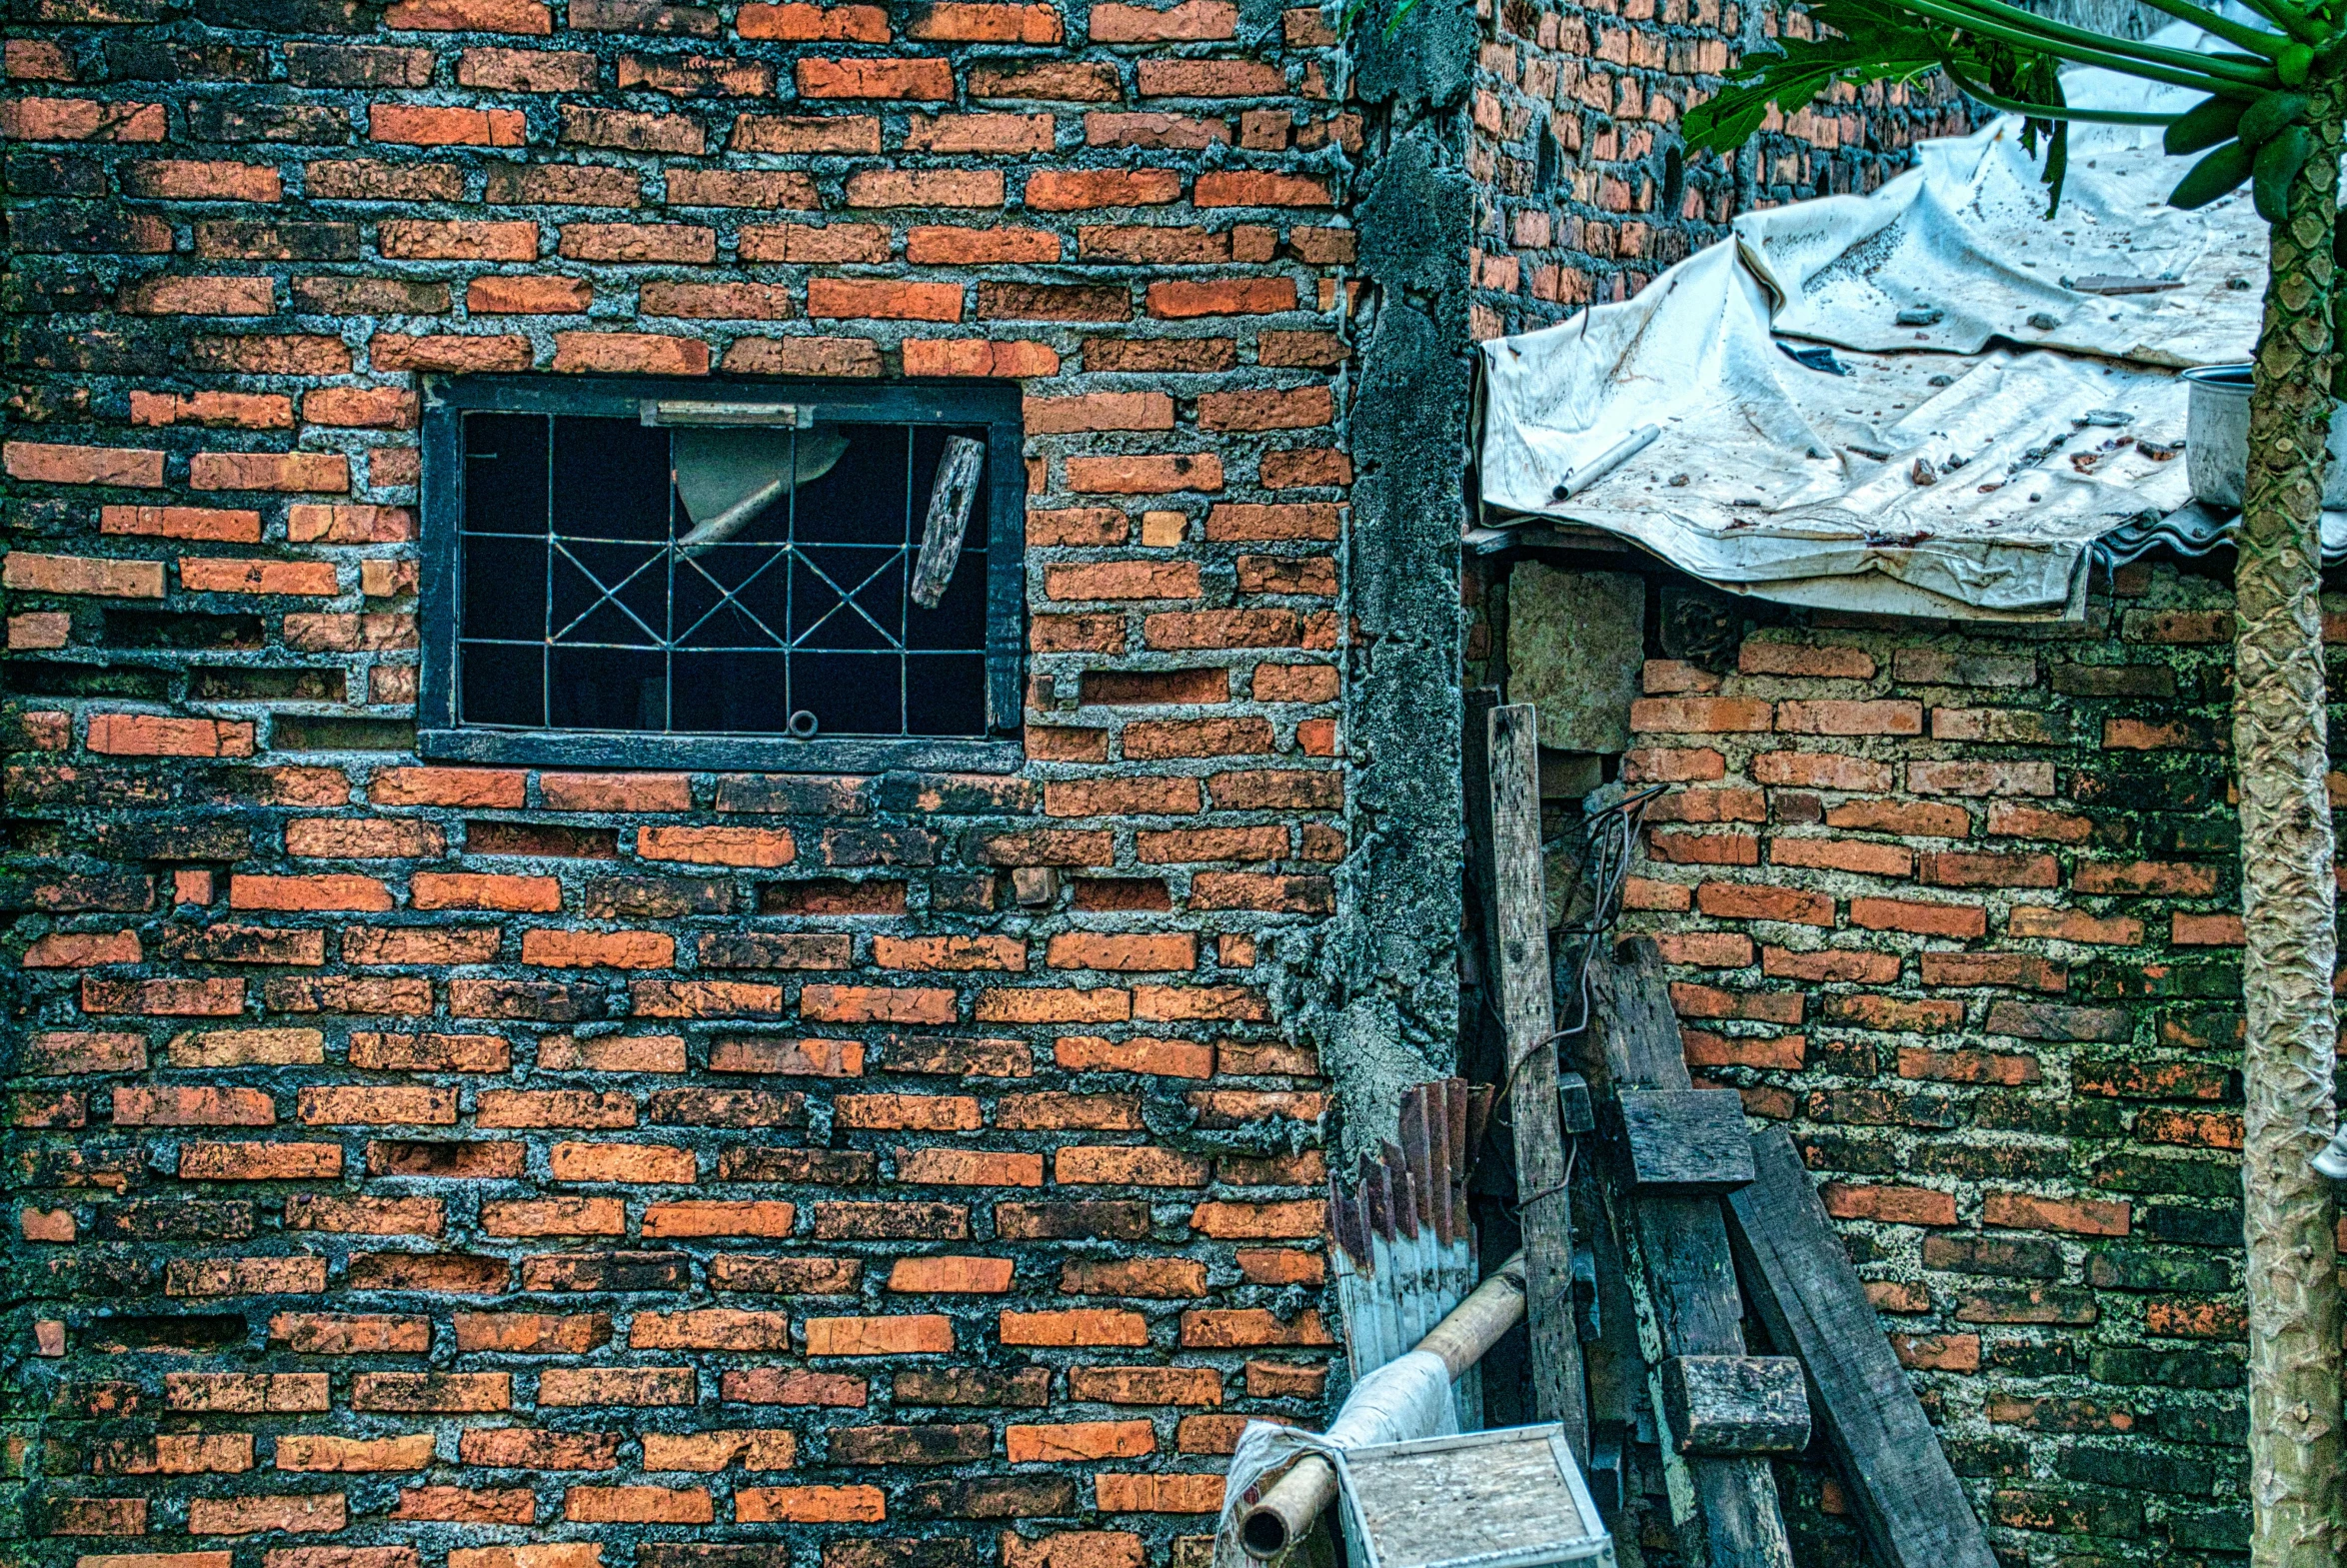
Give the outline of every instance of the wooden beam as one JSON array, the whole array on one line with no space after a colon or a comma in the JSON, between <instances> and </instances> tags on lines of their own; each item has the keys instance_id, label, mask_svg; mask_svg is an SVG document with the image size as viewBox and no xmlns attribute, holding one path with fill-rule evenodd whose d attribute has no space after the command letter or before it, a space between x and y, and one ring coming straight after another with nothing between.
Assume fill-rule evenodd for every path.
<instances>
[{"instance_id":1,"label":"wooden beam","mask_svg":"<svg viewBox=\"0 0 2347 1568\"><path fill-rule=\"evenodd\" d=\"M986 453L985 443L965 436L950 436L936 472L921 545L912 578L910 598L923 609L935 609L941 603L959 560L978 490Z\"/></svg>"},{"instance_id":2,"label":"wooden beam","mask_svg":"<svg viewBox=\"0 0 2347 1568\"><path fill-rule=\"evenodd\" d=\"M1661 1367L1662 1400L1670 1438L1681 1453L1736 1455L1799 1452L1810 1440L1811 1420L1801 1362L1791 1357L1691 1355L1671 1357Z\"/></svg>"},{"instance_id":3,"label":"wooden beam","mask_svg":"<svg viewBox=\"0 0 2347 1568\"><path fill-rule=\"evenodd\" d=\"M1810 1379L1812 1409L1841 1467L1860 1528L1874 1556L1889 1568L1996 1568L1994 1557L1903 1368L1899 1365L1797 1152L1785 1131L1772 1129L1751 1135L1756 1179L1728 1196L1728 1218L1739 1264L1758 1314L1777 1348L1798 1354Z\"/></svg>"},{"instance_id":4,"label":"wooden beam","mask_svg":"<svg viewBox=\"0 0 2347 1568\"><path fill-rule=\"evenodd\" d=\"M1641 1336L1668 1357L1748 1355L1741 1329L1742 1310L1721 1201L1712 1195L1625 1191L1616 1198L1631 1285L1642 1321ZM1603 1096L1626 1090L1690 1090L1692 1085L1658 953L1650 940L1639 938L1591 964L1593 1025L1583 1039L1582 1069ZM1772 1474L1765 1458L1678 1454L1666 1441L1663 1454L1681 1555L1696 1568L1793 1568ZM1668 1432L1659 1365L1649 1369L1649 1391L1658 1427ZM1618 1168L1620 1187L1627 1188L1627 1170ZM1627 1166L1616 1145L1615 1164Z\"/></svg>"},{"instance_id":5,"label":"wooden beam","mask_svg":"<svg viewBox=\"0 0 2347 1568\"><path fill-rule=\"evenodd\" d=\"M1572 1226L1559 1104L1541 851L1536 728L1531 706L1493 707L1486 721L1497 963L1496 989L1510 1069L1506 1111L1512 1128L1526 1279L1534 1407L1540 1419L1559 1422L1575 1458L1585 1463L1589 1452L1584 1378L1572 1304Z\"/></svg>"},{"instance_id":6,"label":"wooden beam","mask_svg":"<svg viewBox=\"0 0 2347 1568\"><path fill-rule=\"evenodd\" d=\"M1462 813L1467 841L1467 867L1471 878L1479 940L1473 955L1483 987L1495 994L1498 973L1496 888L1492 847L1492 797L1489 767L1490 714L1499 705L1497 688L1480 687L1467 690L1463 702L1462 747Z\"/></svg>"},{"instance_id":7,"label":"wooden beam","mask_svg":"<svg viewBox=\"0 0 2347 1568\"><path fill-rule=\"evenodd\" d=\"M1633 1189L1718 1193L1750 1181L1754 1175L1740 1097L1732 1090L1624 1089L1618 1092L1616 1107Z\"/></svg>"}]
</instances>

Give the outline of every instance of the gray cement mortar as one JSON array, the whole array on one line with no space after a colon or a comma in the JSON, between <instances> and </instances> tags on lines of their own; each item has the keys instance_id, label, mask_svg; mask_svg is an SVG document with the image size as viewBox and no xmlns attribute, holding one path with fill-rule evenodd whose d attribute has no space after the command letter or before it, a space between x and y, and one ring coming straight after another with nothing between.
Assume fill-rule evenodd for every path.
<instances>
[{"instance_id":1,"label":"gray cement mortar","mask_svg":"<svg viewBox=\"0 0 2347 1568\"><path fill-rule=\"evenodd\" d=\"M1316 1046L1338 1101L1339 1157L1349 1161L1392 1133L1400 1090L1456 1069L1458 1026L1458 933L1461 914L1460 678L1465 618L1458 602L1460 528L1466 515L1472 343L1467 314L1473 184L1463 169L1464 107L1479 30L1470 0L1425 0L1390 36L1375 13L1363 17L1353 39L1360 95L1373 106L1369 159L1355 189L1361 275L1367 282L1348 435L1356 472L1346 568L1352 626L1346 721L1353 836L1337 874L1337 911L1307 960L1290 972L1283 999L1299 1033Z\"/></svg>"}]
</instances>

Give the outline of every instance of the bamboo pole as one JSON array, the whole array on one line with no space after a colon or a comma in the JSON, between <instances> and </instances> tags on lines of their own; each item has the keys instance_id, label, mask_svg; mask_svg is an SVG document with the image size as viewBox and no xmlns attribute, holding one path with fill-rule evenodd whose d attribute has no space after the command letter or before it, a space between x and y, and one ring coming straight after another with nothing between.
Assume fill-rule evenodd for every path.
<instances>
[{"instance_id":1,"label":"bamboo pole","mask_svg":"<svg viewBox=\"0 0 2347 1568\"><path fill-rule=\"evenodd\" d=\"M1524 1256L1519 1250L1427 1334L1413 1349L1439 1356L1453 1382L1470 1369L1525 1312ZM1328 1461L1316 1454L1303 1456L1242 1518L1238 1537L1246 1553L1259 1560L1270 1559L1302 1536L1336 1493L1336 1476Z\"/></svg>"}]
</instances>

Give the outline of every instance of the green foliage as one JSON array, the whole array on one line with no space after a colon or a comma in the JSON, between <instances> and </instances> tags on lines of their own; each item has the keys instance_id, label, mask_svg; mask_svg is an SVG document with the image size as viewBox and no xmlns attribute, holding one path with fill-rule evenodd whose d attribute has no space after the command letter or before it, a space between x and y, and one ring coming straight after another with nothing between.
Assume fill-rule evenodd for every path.
<instances>
[{"instance_id":1,"label":"green foliage","mask_svg":"<svg viewBox=\"0 0 2347 1568\"><path fill-rule=\"evenodd\" d=\"M1832 30L1810 39L1782 38L1777 53L1749 58L1727 73L1730 86L1684 113L1682 128L1688 150L1732 153L1762 126L1771 105L1789 118L1843 79L1862 86L1877 80L1913 81L1939 67L1943 53L1933 27L1894 5L1875 0L1822 0L1808 11L1813 20Z\"/></svg>"},{"instance_id":2,"label":"green foliage","mask_svg":"<svg viewBox=\"0 0 2347 1568\"><path fill-rule=\"evenodd\" d=\"M2311 144L2300 126L2310 102L2300 88L2316 70L2347 69L2347 30L2326 13L2341 0L2303 11L2290 0L2246 0L2267 26L2245 25L2183 0L2145 0L2157 10L2192 22L2236 48L2204 54L2094 34L2033 14L2003 0L1816 0L1806 8L1819 36L1779 39L1774 51L1749 57L1727 73L1727 86L1683 116L1688 149L1731 154L1765 123L1771 109L1791 117L1844 81L1916 83L1937 72L1989 107L2024 116L2024 143L2033 153L2044 139L2051 212L2058 206L2067 158L2067 125L2077 121L2165 126L2169 152L2209 151L2178 185L2170 201L2180 207L2200 207L2252 180L2260 213L2275 222L2284 215L2288 189ZM2059 71L2070 63L2098 66L2157 83L2195 88L2208 95L2190 110L2172 114L2075 109L2063 97Z\"/></svg>"}]
</instances>

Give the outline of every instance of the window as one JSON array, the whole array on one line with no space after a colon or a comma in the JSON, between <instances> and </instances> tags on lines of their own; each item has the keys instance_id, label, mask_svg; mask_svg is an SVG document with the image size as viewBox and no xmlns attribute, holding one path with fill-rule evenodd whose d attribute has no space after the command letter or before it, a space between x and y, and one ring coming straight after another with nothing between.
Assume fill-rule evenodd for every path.
<instances>
[{"instance_id":1,"label":"window","mask_svg":"<svg viewBox=\"0 0 2347 1568\"><path fill-rule=\"evenodd\" d=\"M1024 468L1017 388L483 377L429 383L424 436L424 669L419 748L433 758L537 764L874 772L905 767L1008 770L1020 764Z\"/></svg>"}]
</instances>

